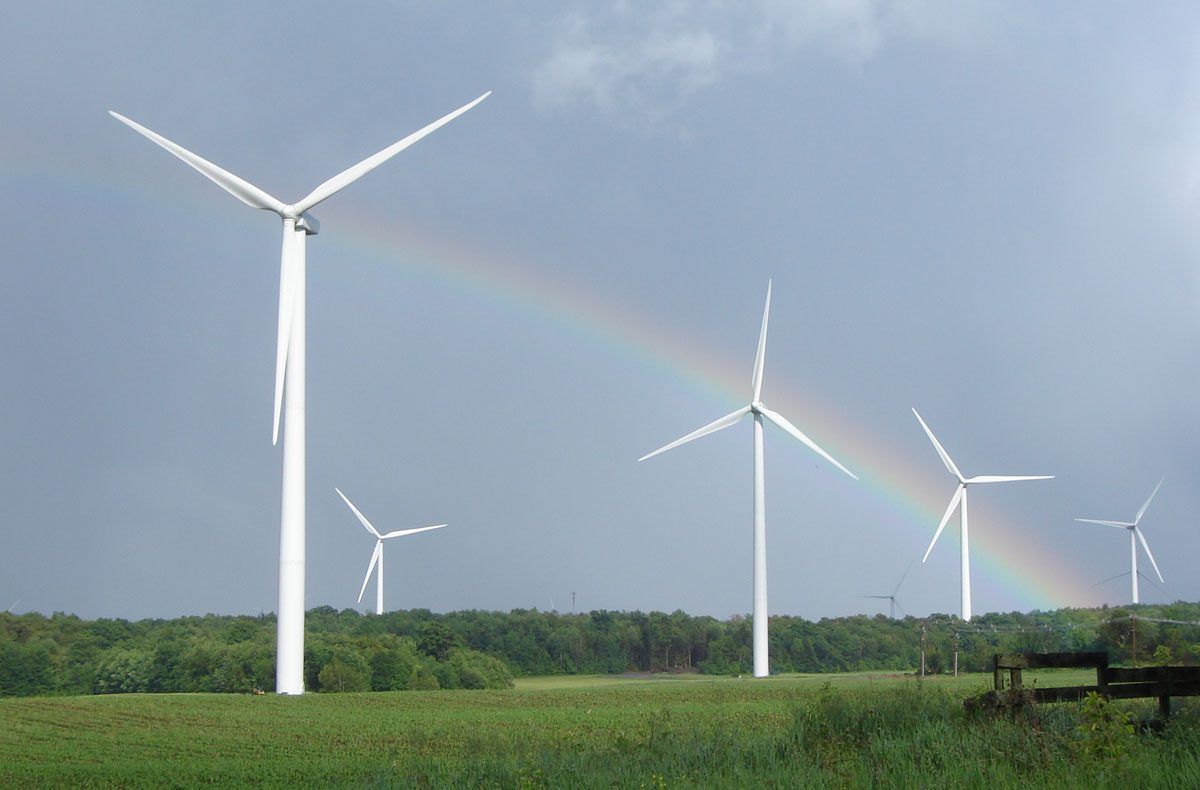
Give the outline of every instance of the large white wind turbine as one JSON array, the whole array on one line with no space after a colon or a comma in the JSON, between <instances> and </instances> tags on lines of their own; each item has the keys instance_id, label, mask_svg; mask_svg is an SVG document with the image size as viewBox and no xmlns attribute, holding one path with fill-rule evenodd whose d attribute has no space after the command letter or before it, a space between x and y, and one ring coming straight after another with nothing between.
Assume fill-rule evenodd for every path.
<instances>
[{"instance_id":1,"label":"large white wind turbine","mask_svg":"<svg viewBox=\"0 0 1200 790\"><path fill-rule=\"evenodd\" d=\"M491 94L487 93L322 183L300 201L288 205L254 185L115 112L110 115L164 148L247 205L276 213L282 220L283 229L274 396L273 443L278 441L282 405L284 434L277 627L277 694L303 694L305 526L305 314L306 303L305 236L318 233L319 224L309 210L435 130L464 113Z\"/></svg>"},{"instance_id":2,"label":"large white wind turbine","mask_svg":"<svg viewBox=\"0 0 1200 790\"><path fill-rule=\"evenodd\" d=\"M1136 604L1140 602L1139 597L1137 554L1137 545L1140 541L1153 567L1161 582L1165 582L1152 554L1147 541L1139 527L1140 522L1145 512L1161 486L1163 481L1161 478L1158 484L1146 501L1136 514L1133 522L1124 522L1077 518L1076 521L1125 529L1129 531L1131 565L1132 603Z\"/></svg>"},{"instance_id":3,"label":"large white wind turbine","mask_svg":"<svg viewBox=\"0 0 1200 790\"><path fill-rule=\"evenodd\" d=\"M898 593L907 575L911 569L914 559L908 566L895 587L892 594L888 595L864 595L859 597L885 600L889 600L890 607L889 618L895 620L895 609L900 609L903 616L905 613L898 603L897 599Z\"/></svg>"},{"instance_id":4,"label":"large white wind turbine","mask_svg":"<svg viewBox=\"0 0 1200 790\"><path fill-rule=\"evenodd\" d=\"M445 527L447 524L442 524L397 531L381 534L376 529L344 494L335 486L336 491L361 523L377 540L357 601L361 602L366 587L373 571L377 571L376 615L383 615L384 566L383 555L383 542L388 539L400 537Z\"/></svg>"},{"instance_id":5,"label":"large white wind turbine","mask_svg":"<svg viewBox=\"0 0 1200 790\"><path fill-rule=\"evenodd\" d=\"M965 478L914 407L913 412L931 441L948 471L957 479L958 485L952 498L922 560L925 562L957 506L960 505L961 618L968 622L972 616L969 552L967 489L969 485L980 484L1052 479L1054 476L998 476L990 475Z\"/></svg>"},{"instance_id":6,"label":"large white wind turbine","mask_svg":"<svg viewBox=\"0 0 1200 790\"><path fill-rule=\"evenodd\" d=\"M764 460L763 447L763 418L768 419L852 478L858 478L822 449L783 416L767 408L760 398L762 383L771 292L771 284L769 280L765 306L752 376L752 400L749 404L705 426L642 457L641 461L693 440L733 425L747 414L753 414L754 424L753 566L753 672L755 677L766 677L769 673L767 626L768 622L766 556Z\"/></svg>"}]
</instances>

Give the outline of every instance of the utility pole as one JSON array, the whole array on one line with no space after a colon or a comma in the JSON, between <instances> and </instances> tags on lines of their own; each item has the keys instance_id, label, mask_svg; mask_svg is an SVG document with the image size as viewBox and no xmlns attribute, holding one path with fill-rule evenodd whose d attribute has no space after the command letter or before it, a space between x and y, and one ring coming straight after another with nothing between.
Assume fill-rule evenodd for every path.
<instances>
[{"instance_id":1,"label":"utility pole","mask_svg":"<svg viewBox=\"0 0 1200 790\"><path fill-rule=\"evenodd\" d=\"M954 677L958 677L958 656L959 634L956 630L954 637L954 648L953 665Z\"/></svg>"},{"instance_id":2,"label":"utility pole","mask_svg":"<svg viewBox=\"0 0 1200 790\"><path fill-rule=\"evenodd\" d=\"M572 614L575 614L576 598L576 592L573 591L571 594L572 598Z\"/></svg>"},{"instance_id":3,"label":"utility pole","mask_svg":"<svg viewBox=\"0 0 1200 790\"><path fill-rule=\"evenodd\" d=\"M920 676L925 678L926 670L926 626L923 622L921 632L921 659Z\"/></svg>"}]
</instances>

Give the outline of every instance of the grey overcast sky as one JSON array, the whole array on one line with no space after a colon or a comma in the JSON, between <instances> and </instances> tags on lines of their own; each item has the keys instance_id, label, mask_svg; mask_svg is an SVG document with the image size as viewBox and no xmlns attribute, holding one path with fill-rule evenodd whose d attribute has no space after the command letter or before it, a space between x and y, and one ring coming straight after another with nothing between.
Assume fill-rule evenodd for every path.
<instances>
[{"instance_id":1,"label":"grey overcast sky","mask_svg":"<svg viewBox=\"0 0 1200 790\"><path fill-rule=\"evenodd\" d=\"M1129 567L1126 535L1072 518L1130 519L1161 477L1167 479L1142 523L1167 584L1143 587L1145 601L1198 600L1200 434L1194 397L1200 383L1200 7L1194 3L765 1L736 3L14 3L0 28L0 213L4 229L0 291L0 607L128 618L275 609L281 452L270 443L279 221L248 208L106 114L114 108L287 200L483 92L490 99L324 204L309 251L308 606L352 607L373 544L333 492L339 485L382 530L448 521L451 527L389 545L388 607L569 609L658 609L726 616L751 609L751 426L747 423L639 464L636 458L746 402L766 282L775 278L764 398L863 478L852 482L778 429L766 435L770 610L814 618L882 609L859 595L885 593L927 545L954 486L910 411L916 405L966 474L1057 474L1053 481L978 488L970 505L976 612L1127 602L1128 578L1092 585ZM900 592L906 612L958 612L957 521Z\"/></svg>"}]
</instances>

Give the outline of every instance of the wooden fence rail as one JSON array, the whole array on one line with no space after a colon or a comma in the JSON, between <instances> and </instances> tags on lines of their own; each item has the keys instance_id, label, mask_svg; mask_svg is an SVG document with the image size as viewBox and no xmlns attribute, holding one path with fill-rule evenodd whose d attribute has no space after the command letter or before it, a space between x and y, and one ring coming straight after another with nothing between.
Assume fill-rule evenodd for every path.
<instances>
[{"instance_id":1,"label":"wooden fence rail","mask_svg":"<svg viewBox=\"0 0 1200 790\"><path fill-rule=\"evenodd\" d=\"M968 707L989 709L1008 708L1028 702L1045 703L1076 701L1093 692L1112 699L1158 698L1160 717L1165 720L1170 714L1170 697L1200 696L1200 667L1182 666L1162 666L1138 668L1109 667L1107 654L1102 652L1074 652L1070 653L1019 653L995 654L993 662L994 690L966 702ZM1022 671L1046 668L1095 668L1097 685L1024 689ZM1005 672L1007 676L1009 692L1005 688Z\"/></svg>"}]
</instances>

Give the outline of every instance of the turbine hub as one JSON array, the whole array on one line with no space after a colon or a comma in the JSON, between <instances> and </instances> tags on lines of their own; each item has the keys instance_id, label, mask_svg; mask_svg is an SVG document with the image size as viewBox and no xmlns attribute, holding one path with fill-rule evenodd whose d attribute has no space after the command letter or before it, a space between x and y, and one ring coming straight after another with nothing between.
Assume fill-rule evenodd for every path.
<instances>
[{"instance_id":1,"label":"turbine hub","mask_svg":"<svg viewBox=\"0 0 1200 790\"><path fill-rule=\"evenodd\" d=\"M750 407L751 411L755 414L760 414L765 407L765 404L761 401L757 400L751 402Z\"/></svg>"}]
</instances>

